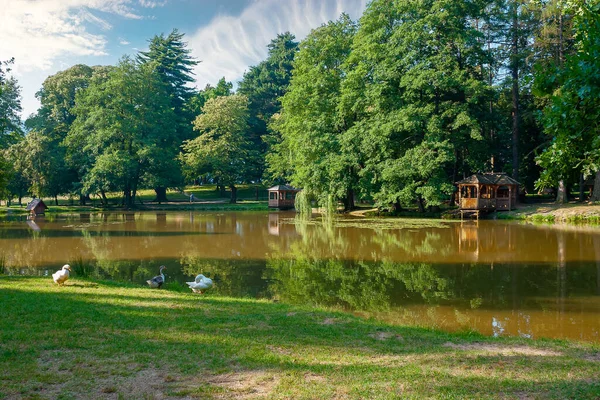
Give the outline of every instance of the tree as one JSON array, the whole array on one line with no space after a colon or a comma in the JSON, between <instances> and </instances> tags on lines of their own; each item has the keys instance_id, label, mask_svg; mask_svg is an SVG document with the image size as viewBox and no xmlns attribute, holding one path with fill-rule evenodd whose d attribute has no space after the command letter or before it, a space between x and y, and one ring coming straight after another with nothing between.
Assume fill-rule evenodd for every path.
<instances>
[{"instance_id":1,"label":"tree","mask_svg":"<svg viewBox=\"0 0 600 400\"><path fill-rule=\"evenodd\" d=\"M31 131L35 131L34 136L28 140L26 145L30 151L44 159L36 162L30 161L24 163L29 166L27 176L37 178L31 178L35 188L34 193L53 196L56 202L58 194L71 193L76 193L80 195L80 201L83 205L88 194L82 190L80 183L82 176L79 172L82 166L72 163L63 143L76 117L74 111L76 100L76 95L88 87L93 75L97 73L104 73L108 67L90 67L80 63L46 78L36 96L40 101L41 105L35 114L29 117L25 123L26 127ZM44 168L36 168L32 172L32 164L40 165L45 164Z\"/></svg>"},{"instance_id":2,"label":"tree","mask_svg":"<svg viewBox=\"0 0 600 400\"><path fill-rule=\"evenodd\" d=\"M20 96L20 88L15 78L5 76L10 70L9 65L13 63L15 59L11 59L7 61L0 61L0 149L7 147L18 140L21 133L21 121L19 115L21 111Z\"/></svg>"},{"instance_id":3,"label":"tree","mask_svg":"<svg viewBox=\"0 0 600 400\"><path fill-rule=\"evenodd\" d=\"M108 74L107 79L93 80L90 86L78 96L74 112L77 117L70 131L66 142L72 148L80 148L91 157L90 162L91 167L86 171L82 182L85 190L105 191L117 186L123 193L125 206L133 207L142 176L154 160L172 155L163 151L163 138L173 135L176 128L172 123L174 117L166 85L157 72L153 63L139 65L126 56Z\"/></svg>"},{"instance_id":4,"label":"tree","mask_svg":"<svg viewBox=\"0 0 600 400\"><path fill-rule=\"evenodd\" d=\"M194 81L192 69L198 63L189 55L190 51L183 39L184 34L175 29L168 36L160 35L155 36L150 40L149 51L138 53L138 61L144 64L153 63L159 76L163 79L173 112L173 120L168 122L175 126L176 130L169 136L164 133L161 139L161 143L164 153L150 163L151 167L145 173L145 180L155 188L157 202L167 201L166 192L167 187L173 187L181 184L181 169L177 161L177 155L182 141L192 138L192 121L195 115L188 105L193 96L193 90L186 85Z\"/></svg>"},{"instance_id":5,"label":"tree","mask_svg":"<svg viewBox=\"0 0 600 400\"><path fill-rule=\"evenodd\" d=\"M0 61L0 157L0 194L0 198L4 198L8 197L9 191L9 185L12 174L12 169L5 151L11 145L18 141L21 137L21 123L19 115L21 111L20 98L20 89L15 78L6 76L6 73L10 71L9 65L13 63L15 59L11 59L7 61Z\"/></svg>"},{"instance_id":6,"label":"tree","mask_svg":"<svg viewBox=\"0 0 600 400\"><path fill-rule=\"evenodd\" d=\"M182 147L183 151L180 157L185 166L188 177L192 178L205 173L209 173L222 184L229 186L231 190L231 203L237 202L236 185L245 179L256 155L251 142L247 139L248 121L248 101L246 97L241 95L214 97L208 100L202 109L202 113L194 120L194 129L200 132L199 136L192 140L185 141Z\"/></svg>"},{"instance_id":7,"label":"tree","mask_svg":"<svg viewBox=\"0 0 600 400\"><path fill-rule=\"evenodd\" d=\"M340 106L344 121L355 121L348 130L347 141L357 152L357 163L360 167L360 187L364 194L372 193L380 207L398 209L402 204L435 205L450 194L450 186L456 176L481 168L489 158L484 141L484 131L491 117L488 106L493 94L482 66L488 63L489 52L483 46L482 33L476 29L475 21L482 17L485 3L476 1L450 2L441 0L388 2L376 0L370 3L360 21L360 27L354 39L352 51L347 63L348 74L342 85L342 98ZM409 166L426 165L428 169L413 173L404 169Z\"/></svg>"},{"instance_id":8,"label":"tree","mask_svg":"<svg viewBox=\"0 0 600 400\"><path fill-rule=\"evenodd\" d=\"M268 46L268 58L247 71L239 84L238 93L247 96L250 114L248 135L255 148L262 156L257 158L251 174L254 180L261 179L264 171L264 158L269 149L268 144L279 140L277 133L270 131L268 125L272 117L281 110L281 98L287 91L292 76L293 62L298 49L298 43L292 33L287 32L274 38Z\"/></svg>"},{"instance_id":9,"label":"tree","mask_svg":"<svg viewBox=\"0 0 600 400\"><path fill-rule=\"evenodd\" d=\"M323 207L327 204L330 197L336 201L343 200L347 210L352 209L357 174L355 161L352 150L344 146L344 134L347 127L339 120L337 111L344 72L341 67L346 60L351 50L353 36L356 31L356 24L344 13L338 21L328 23L314 30L302 41L294 62L293 76L287 92L282 98L282 111L271 126L281 135L281 143L276 144L272 153L267 156L268 170L275 181L279 177L290 180L292 184L302 188L305 192L317 198Z\"/></svg>"},{"instance_id":10,"label":"tree","mask_svg":"<svg viewBox=\"0 0 600 400\"><path fill-rule=\"evenodd\" d=\"M561 83L552 96L542 118L546 132L553 137L552 144L538 157L538 162L544 169L539 181L540 187L544 187L557 178L564 178L574 166L583 171L586 176L595 175L595 183L592 201L600 201L600 128L598 124L600 117L600 101L597 94L600 89L600 4L578 0L571 3L571 9L574 15L575 53L566 59L563 66L558 69L553 78Z\"/></svg>"}]
</instances>

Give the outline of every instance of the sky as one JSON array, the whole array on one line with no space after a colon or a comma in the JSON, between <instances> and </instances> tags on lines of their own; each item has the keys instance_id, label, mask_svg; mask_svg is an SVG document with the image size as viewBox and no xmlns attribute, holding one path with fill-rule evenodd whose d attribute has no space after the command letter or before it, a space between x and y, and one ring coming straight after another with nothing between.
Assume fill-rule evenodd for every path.
<instances>
[{"instance_id":1,"label":"sky","mask_svg":"<svg viewBox=\"0 0 600 400\"><path fill-rule=\"evenodd\" d=\"M331 20L336 20L343 11L358 20L368 0L107 0L0 0L0 60L15 58L12 72L22 89L22 119L26 118L37 110L39 103L35 95L47 77L76 64L99 65L115 65L123 55L135 55L138 51L147 49L149 39L161 33L168 34L175 28L184 33L193 57L200 61L194 71L197 88L204 88L206 84L214 84L222 77L233 82L239 81L249 66L256 65L266 57L268 44L277 34L289 31L299 40L305 37L311 30Z\"/></svg>"}]
</instances>

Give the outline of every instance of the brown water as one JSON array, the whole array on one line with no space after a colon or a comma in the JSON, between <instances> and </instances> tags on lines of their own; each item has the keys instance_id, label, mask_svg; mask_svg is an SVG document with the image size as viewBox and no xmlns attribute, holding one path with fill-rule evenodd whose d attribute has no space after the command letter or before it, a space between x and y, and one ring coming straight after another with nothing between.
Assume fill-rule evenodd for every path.
<instances>
[{"instance_id":1,"label":"brown water","mask_svg":"<svg viewBox=\"0 0 600 400\"><path fill-rule=\"evenodd\" d=\"M159 265L166 264L167 285L182 284L201 272L217 281L211 293L241 297L271 298L294 304L309 304L341 309L393 323L434 327L452 331L474 330L487 335L565 338L600 342L600 229L530 225L496 221L469 222L420 220L339 219L333 224L295 220L291 213L170 213L142 212L62 215L29 221L21 217L0 219L0 268L5 274L48 275L67 262L73 266L75 274L129 281L140 283L157 274Z\"/></svg>"}]
</instances>

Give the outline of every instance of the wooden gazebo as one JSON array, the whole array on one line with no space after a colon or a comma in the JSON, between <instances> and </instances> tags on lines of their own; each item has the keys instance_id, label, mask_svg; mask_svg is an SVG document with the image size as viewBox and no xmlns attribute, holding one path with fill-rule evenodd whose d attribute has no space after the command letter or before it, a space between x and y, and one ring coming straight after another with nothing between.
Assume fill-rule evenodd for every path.
<instances>
[{"instance_id":1,"label":"wooden gazebo","mask_svg":"<svg viewBox=\"0 0 600 400\"><path fill-rule=\"evenodd\" d=\"M475 174L463 180L455 183L458 185L458 203L461 210L510 210L516 207L519 187L519 182L504 173L484 173L480 174Z\"/></svg>"},{"instance_id":2,"label":"wooden gazebo","mask_svg":"<svg viewBox=\"0 0 600 400\"><path fill-rule=\"evenodd\" d=\"M34 199L26 206L26 211L29 211L31 216L42 215L43 215L48 207L45 204L42 199Z\"/></svg>"},{"instance_id":3,"label":"wooden gazebo","mask_svg":"<svg viewBox=\"0 0 600 400\"><path fill-rule=\"evenodd\" d=\"M289 209L294 208L296 195L300 190L287 185L277 185L268 189L269 197L268 205L270 208Z\"/></svg>"}]
</instances>

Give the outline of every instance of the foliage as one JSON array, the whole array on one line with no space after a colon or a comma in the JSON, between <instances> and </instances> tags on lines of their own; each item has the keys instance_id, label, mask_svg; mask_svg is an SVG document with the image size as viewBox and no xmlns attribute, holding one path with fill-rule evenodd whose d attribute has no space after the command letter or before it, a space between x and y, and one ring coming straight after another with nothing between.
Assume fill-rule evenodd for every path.
<instances>
[{"instance_id":1,"label":"foliage","mask_svg":"<svg viewBox=\"0 0 600 400\"><path fill-rule=\"evenodd\" d=\"M20 88L15 78L11 76L7 77L6 74L11 71L8 66L14 62L14 59L6 61L0 61L0 149L6 148L11 144L18 140L21 132L21 123L19 115L21 111L20 96Z\"/></svg>"},{"instance_id":2,"label":"foliage","mask_svg":"<svg viewBox=\"0 0 600 400\"><path fill-rule=\"evenodd\" d=\"M142 175L153 160L163 157L163 138L171 136L176 128L171 122L174 118L165 83L158 74L153 63L139 65L126 56L108 75L107 80L99 79L93 81L87 90L77 97L77 105L74 111L77 117L66 141L72 150L79 148L90 155L89 168L85 171L82 182L85 190L105 192L115 187L123 192L126 206L133 206Z\"/></svg>"},{"instance_id":3,"label":"foliage","mask_svg":"<svg viewBox=\"0 0 600 400\"><path fill-rule=\"evenodd\" d=\"M255 157L255 153L250 142L245 135L248 128L248 101L246 97L241 95L215 97L208 100L202 109L202 113L194 120L194 127L200 134L196 139L185 141L182 147L183 152L180 156L185 165L188 177L192 178L208 173L220 183L229 186L232 190L231 202L236 203L235 185L243 180L246 176L247 172Z\"/></svg>"},{"instance_id":4,"label":"foliage","mask_svg":"<svg viewBox=\"0 0 600 400\"><path fill-rule=\"evenodd\" d=\"M269 130L268 125L272 117L281 110L281 98L288 90L292 74L294 58L298 50L298 45L293 34L286 32L277 36L268 44L268 54L266 59L246 72L238 87L238 93L244 95L248 98L249 115L249 127L248 136L254 147L260 154L250 172L253 180L262 179L263 173L265 156L269 150L269 145L278 142L279 138L278 133ZM267 175L269 181L279 181L278 177Z\"/></svg>"},{"instance_id":5,"label":"foliage","mask_svg":"<svg viewBox=\"0 0 600 400\"><path fill-rule=\"evenodd\" d=\"M486 105L491 97L491 89L479 67L487 61L488 53L481 45L479 33L472 22L481 16L483 11L481 4L476 2L427 1L423 2L401 1L393 2L373 1L367 8L361 20L346 67L350 69L343 83L341 108L345 120L355 120L348 130L347 141L349 148L355 149L357 163L361 165L359 186L363 196L372 195L385 207L408 206L417 200L418 204L434 205L438 203L457 175L467 174L485 158L485 146L477 145L484 140L483 128L490 117ZM425 170L415 173L401 171L418 167L423 161ZM430 185L420 182L429 180L430 176L435 176ZM433 156L437 149L443 149L438 156Z\"/></svg>"},{"instance_id":6,"label":"foliage","mask_svg":"<svg viewBox=\"0 0 600 400\"><path fill-rule=\"evenodd\" d=\"M153 153L156 157L152 158L143 172L145 185L155 188L157 196L156 201L166 201L166 187L182 186L183 180L181 168L177 158L182 141L193 137L192 128L192 121L195 116L194 110L188 106L193 96L193 90L187 85L194 81L192 69L198 62L189 55L191 51L183 40L184 34L175 29L168 36L158 35L150 39L149 50L138 54L138 61L144 64L151 64L163 81L173 112L170 121L163 121L163 123L173 125L175 130L165 131L160 139L160 146L164 151L160 153Z\"/></svg>"},{"instance_id":7,"label":"foliage","mask_svg":"<svg viewBox=\"0 0 600 400\"><path fill-rule=\"evenodd\" d=\"M563 65L559 65L553 77L547 78L559 83L549 100L542 117L546 132L552 136L552 144L538 157L537 162L545 169L538 183L539 187L553 186L557 179L567 178L571 170L582 171L585 176L595 175L600 169L600 128L598 124L600 117L600 103L597 94L600 89L600 4L589 4L584 1L575 1L570 4L574 13L575 53L565 61Z\"/></svg>"},{"instance_id":8,"label":"foliage","mask_svg":"<svg viewBox=\"0 0 600 400\"><path fill-rule=\"evenodd\" d=\"M356 181L356 167L354 154L343 147L345 128L339 121L336 110L339 102L341 84L344 74L341 67L349 54L356 25L346 14L337 21L328 23L312 31L302 43L295 59L293 76L287 93L282 97L282 112L273 123L272 127L281 134L281 143L274 145L274 151L266 157L271 176L287 179L295 186L302 188L316 198L321 206L325 206L331 196L336 201L348 197Z\"/></svg>"}]
</instances>

